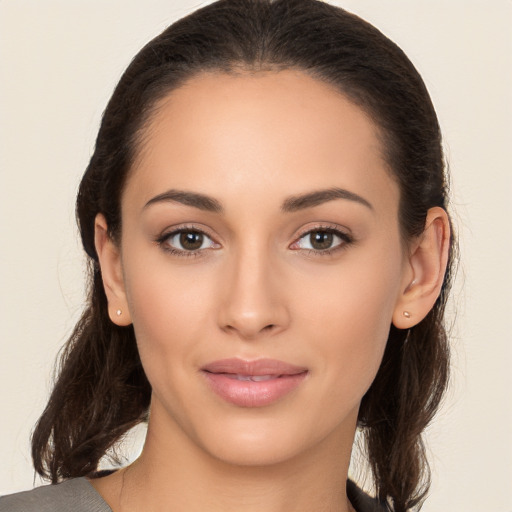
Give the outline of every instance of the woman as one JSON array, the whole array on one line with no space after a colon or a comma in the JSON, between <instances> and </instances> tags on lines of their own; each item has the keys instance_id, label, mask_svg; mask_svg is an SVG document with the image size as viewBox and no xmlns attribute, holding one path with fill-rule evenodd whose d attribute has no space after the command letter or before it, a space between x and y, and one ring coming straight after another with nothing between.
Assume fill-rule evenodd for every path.
<instances>
[{"instance_id":1,"label":"woman","mask_svg":"<svg viewBox=\"0 0 512 512\"><path fill-rule=\"evenodd\" d=\"M367 23L341 9L313 0L225 0L209 5L172 25L140 51L123 75L105 111L94 152L79 189L77 211L84 248L91 260L89 303L67 346L61 373L32 439L35 469L58 485L0 499L0 510L132 510L405 511L421 505L428 489L428 470L420 435L436 411L447 381L448 352L442 320L449 282L452 244L440 133L435 113L421 78L400 49ZM142 454L133 464L109 474L97 473L98 461L129 428L147 419L148 433ZM361 429L375 485L375 500L346 480L356 427Z\"/></svg>"}]
</instances>

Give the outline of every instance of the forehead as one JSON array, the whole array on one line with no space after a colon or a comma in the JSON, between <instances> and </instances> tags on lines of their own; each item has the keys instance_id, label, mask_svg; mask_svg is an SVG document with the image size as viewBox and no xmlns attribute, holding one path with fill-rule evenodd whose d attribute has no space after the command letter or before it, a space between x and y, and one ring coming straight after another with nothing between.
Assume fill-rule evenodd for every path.
<instances>
[{"instance_id":1,"label":"forehead","mask_svg":"<svg viewBox=\"0 0 512 512\"><path fill-rule=\"evenodd\" d=\"M388 171L383 155L378 128L365 112L332 87L298 70L230 74L220 73L205 73L196 76L161 100L145 128L139 153L127 185L127 194L134 195L133 200L144 201L168 188L191 189L218 197L250 191L253 196L261 193L278 196L298 194L314 189L342 186L358 193L378 196L387 188L397 201L396 185Z\"/></svg>"}]
</instances>

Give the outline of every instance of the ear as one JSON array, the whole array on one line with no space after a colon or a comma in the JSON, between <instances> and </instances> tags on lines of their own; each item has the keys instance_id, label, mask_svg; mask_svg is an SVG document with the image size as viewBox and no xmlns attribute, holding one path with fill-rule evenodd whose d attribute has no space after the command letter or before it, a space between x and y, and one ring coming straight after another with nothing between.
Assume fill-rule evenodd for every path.
<instances>
[{"instance_id":1,"label":"ear","mask_svg":"<svg viewBox=\"0 0 512 512\"><path fill-rule=\"evenodd\" d=\"M434 305L440 293L446 271L450 242L450 223L446 211L439 207L429 209L426 219L424 232L411 245L401 290L395 306L392 321L395 326L400 329L407 329L419 323L427 315Z\"/></svg>"},{"instance_id":2,"label":"ear","mask_svg":"<svg viewBox=\"0 0 512 512\"><path fill-rule=\"evenodd\" d=\"M109 317L114 324L121 326L126 326L131 324L131 318L126 297L122 270L120 250L108 234L108 227L105 217L101 214L97 214L95 221L95 246L99 261L104 289L107 297Z\"/></svg>"}]
</instances>

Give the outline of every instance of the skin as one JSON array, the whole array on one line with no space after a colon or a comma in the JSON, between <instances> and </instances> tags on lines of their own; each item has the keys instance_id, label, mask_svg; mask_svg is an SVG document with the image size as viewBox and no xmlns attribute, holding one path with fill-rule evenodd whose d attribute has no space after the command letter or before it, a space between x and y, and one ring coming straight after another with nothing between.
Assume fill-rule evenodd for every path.
<instances>
[{"instance_id":1,"label":"skin","mask_svg":"<svg viewBox=\"0 0 512 512\"><path fill-rule=\"evenodd\" d=\"M148 435L141 457L126 469L92 483L114 510L233 511L352 511L344 491L360 401L377 374L391 323L402 329L416 324L428 313L438 295L446 264L449 231L446 213L437 207L429 211L424 236L406 243L401 239L398 221L399 190L383 159L376 125L361 110L333 88L297 70L279 72L199 75L164 98L146 130L143 144L122 196L122 235L119 247L108 238L106 222L100 214L96 220L96 242L112 321L123 326L133 322L142 362L153 389ZM208 362L231 357L252 360L269 357L307 368L307 376L298 387L274 403L263 407L238 407L213 394L200 370ZM285 212L282 206L297 196L335 188L342 189L360 197L325 198L318 204ZM209 211L174 200L151 200L170 190L199 193L214 199L223 212ZM200 250L187 252L173 233L181 229L205 232ZM311 246L310 232L336 231L328 251Z\"/></svg>"}]
</instances>

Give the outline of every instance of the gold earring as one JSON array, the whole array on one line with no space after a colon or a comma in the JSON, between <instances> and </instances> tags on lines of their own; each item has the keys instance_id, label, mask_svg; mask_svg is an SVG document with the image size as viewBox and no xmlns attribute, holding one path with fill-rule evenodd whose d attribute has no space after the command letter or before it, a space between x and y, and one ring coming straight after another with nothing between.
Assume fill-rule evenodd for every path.
<instances>
[{"instance_id":1,"label":"gold earring","mask_svg":"<svg viewBox=\"0 0 512 512\"><path fill-rule=\"evenodd\" d=\"M122 311L121 309L117 309L116 314L117 316L121 316L122 315Z\"/></svg>"},{"instance_id":2,"label":"gold earring","mask_svg":"<svg viewBox=\"0 0 512 512\"><path fill-rule=\"evenodd\" d=\"M406 318L411 318L411 313L407 311L403 311L403 316Z\"/></svg>"}]
</instances>

